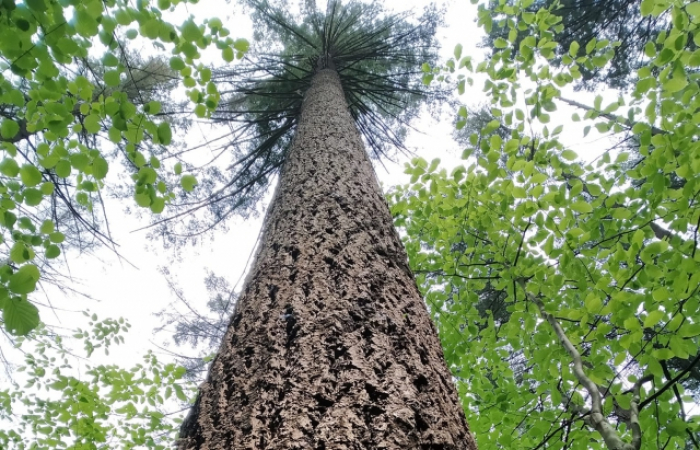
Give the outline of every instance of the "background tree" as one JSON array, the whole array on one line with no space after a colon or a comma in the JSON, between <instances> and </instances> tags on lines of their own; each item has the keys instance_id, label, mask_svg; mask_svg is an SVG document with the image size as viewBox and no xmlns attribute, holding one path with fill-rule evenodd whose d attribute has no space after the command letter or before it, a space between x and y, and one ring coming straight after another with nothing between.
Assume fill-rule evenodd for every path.
<instances>
[{"instance_id":1,"label":"background tree","mask_svg":"<svg viewBox=\"0 0 700 450\"><path fill-rule=\"evenodd\" d=\"M279 172L291 143L305 91L314 73L310 60L316 61L320 54L331 50L323 48L321 43L303 41L307 34L337 33L349 45L358 40L359 29L339 30L316 29L323 14L304 2L295 20L307 20L297 31L288 18L292 11L282 13L267 2L251 2L251 16L271 30L270 34L258 33L258 51L241 60L235 67L213 68L211 79L221 94L216 110L211 114L212 121L229 127L229 133L216 144L217 164L207 165L200 170L198 190L172 205L170 217L155 221L152 234L171 244L180 243L224 225L225 219L235 214L245 217L258 211L260 201ZM405 15L398 15L380 26L375 35L387 38L384 42L372 41L374 48L363 46L351 49L338 68L343 80L351 113L358 125L372 158L390 157L397 151L406 151L403 141L409 121L417 116L420 106L446 99L444 92L434 90L433 95L420 103L416 101L424 90L419 78L422 62L429 60L432 43L423 42L435 29L438 10L427 12L420 29L404 23ZM382 14L379 3L350 2L337 14L344 23L363 23L362 14ZM390 56L396 58L395 69L382 66ZM414 47L411 51L397 46L409 41ZM332 14L337 2L329 2L327 14Z\"/></svg>"},{"instance_id":2,"label":"background tree","mask_svg":"<svg viewBox=\"0 0 700 450\"><path fill-rule=\"evenodd\" d=\"M193 356L174 351L170 351L176 358L177 363L187 369L185 376L191 380L202 382L206 375L208 366L221 343L235 309L238 296L225 278L209 271L204 280L204 285L207 291L209 299L206 304L207 310L201 311L192 298L188 298L166 269L162 269L171 291L176 296L176 301L158 314L162 321L162 326L156 329L156 333L166 332L178 347L188 346L198 352Z\"/></svg>"}]
</instances>

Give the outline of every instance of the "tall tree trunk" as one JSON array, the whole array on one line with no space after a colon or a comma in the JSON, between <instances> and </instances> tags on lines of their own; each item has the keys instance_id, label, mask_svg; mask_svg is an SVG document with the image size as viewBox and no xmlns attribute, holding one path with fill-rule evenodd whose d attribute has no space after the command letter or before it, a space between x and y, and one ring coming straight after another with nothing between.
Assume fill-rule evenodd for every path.
<instances>
[{"instance_id":1,"label":"tall tree trunk","mask_svg":"<svg viewBox=\"0 0 700 450\"><path fill-rule=\"evenodd\" d=\"M386 203L348 108L337 73L328 69L317 72L304 101L301 120L267 215L259 251L234 315L196 403L182 429L179 449L476 449L445 362L437 335L417 288Z\"/></svg>"}]
</instances>

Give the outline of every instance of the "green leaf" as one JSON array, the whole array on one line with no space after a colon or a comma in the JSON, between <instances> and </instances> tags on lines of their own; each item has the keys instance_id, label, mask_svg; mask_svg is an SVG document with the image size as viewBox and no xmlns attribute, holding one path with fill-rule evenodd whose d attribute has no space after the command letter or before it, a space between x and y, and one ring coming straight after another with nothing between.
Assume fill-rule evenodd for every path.
<instances>
[{"instance_id":1,"label":"green leaf","mask_svg":"<svg viewBox=\"0 0 700 450\"><path fill-rule=\"evenodd\" d=\"M185 68L185 64L183 60L176 56L174 56L170 58L169 64L171 69L178 71L184 68Z\"/></svg>"},{"instance_id":2,"label":"green leaf","mask_svg":"<svg viewBox=\"0 0 700 450\"><path fill-rule=\"evenodd\" d=\"M55 190L55 186L53 182L45 182L41 184L40 191L41 191L43 195L48 196L53 194Z\"/></svg>"},{"instance_id":3,"label":"green leaf","mask_svg":"<svg viewBox=\"0 0 700 450\"><path fill-rule=\"evenodd\" d=\"M43 199L43 195L41 191L37 189L31 188L26 188L23 193L24 195L24 199L25 203L29 206L36 206L40 204Z\"/></svg>"},{"instance_id":4,"label":"green leaf","mask_svg":"<svg viewBox=\"0 0 700 450\"><path fill-rule=\"evenodd\" d=\"M146 112L152 115L156 115L157 114L161 111L161 103L157 101L151 101L146 105L145 110Z\"/></svg>"},{"instance_id":5,"label":"green leaf","mask_svg":"<svg viewBox=\"0 0 700 450\"><path fill-rule=\"evenodd\" d=\"M48 9L44 0L25 0L24 3L31 9L38 12L44 12Z\"/></svg>"},{"instance_id":6,"label":"green leaf","mask_svg":"<svg viewBox=\"0 0 700 450\"><path fill-rule=\"evenodd\" d=\"M647 328L651 328L658 324L665 315L664 311L657 310L653 311L648 314L644 321L644 327Z\"/></svg>"},{"instance_id":7,"label":"green leaf","mask_svg":"<svg viewBox=\"0 0 700 450\"><path fill-rule=\"evenodd\" d=\"M570 45L569 52L570 55L575 58L578 54L580 48L580 44L576 41L572 41Z\"/></svg>"},{"instance_id":8,"label":"green leaf","mask_svg":"<svg viewBox=\"0 0 700 450\"><path fill-rule=\"evenodd\" d=\"M508 42L507 40L500 37L499 37L495 39L494 43L494 47L498 49L502 49L507 47L508 46Z\"/></svg>"},{"instance_id":9,"label":"green leaf","mask_svg":"<svg viewBox=\"0 0 700 450\"><path fill-rule=\"evenodd\" d=\"M202 34L199 28L192 20L188 20L182 25L181 30L181 37L187 41L193 42L201 38Z\"/></svg>"},{"instance_id":10,"label":"green leaf","mask_svg":"<svg viewBox=\"0 0 700 450\"><path fill-rule=\"evenodd\" d=\"M635 317L628 317L628 318L624 320L623 324L625 328L631 331L632 331L636 330L640 328L639 320Z\"/></svg>"},{"instance_id":11,"label":"green leaf","mask_svg":"<svg viewBox=\"0 0 700 450\"><path fill-rule=\"evenodd\" d=\"M118 143L120 142L122 137L121 135L121 131L117 128L113 126L109 128L108 133L108 138L114 143Z\"/></svg>"},{"instance_id":12,"label":"green leaf","mask_svg":"<svg viewBox=\"0 0 700 450\"><path fill-rule=\"evenodd\" d=\"M238 51L241 52L246 53L249 49L250 45L248 41L245 39L241 38L234 41L233 48Z\"/></svg>"},{"instance_id":13,"label":"green leaf","mask_svg":"<svg viewBox=\"0 0 700 450\"><path fill-rule=\"evenodd\" d=\"M76 169L80 171L84 171L87 167L89 163L89 158L87 154L80 152L82 153L77 153L71 154L69 158L71 166Z\"/></svg>"},{"instance_id":14,"label":"green leaf","mask_svg":"<svg viewBox=\"0 0 700 450\"><path fill-rule=\"evenodd\" d=\"M571 161L575 160L578 156L576 152L572 150L567 150L564 150L561 155L564 159Z\"/></svg>"},{"instance_id":15,"label":"green leaf","mask_svg":"<svg viewBox=\"0 0 700 450\"><path fill-rule=\"evenodd\" d=\"M643 261L647 263L653 263L653 258L667 250L669 245L666 241L657 241L649 244L644 247L640 255Z\"/></svg>"},{"instance_id":16,"label":"green leaf","mask_svg":"<svg viewBox=\"0 0 700 450\"><path fill-rule=\"evenodd\" d=\"M97 180L101 180L105 178L108 172L109 168L109 164L104 158L100 157L96 157L92 163L92 174Z\"/></svg>"},{"instance_id":17,"label":"green leaf","mask_svg":"<svg viewBox=\"0 0 700 450\"><path fill-rule=\"evenodd\" d=\"M41 226L40 227L40 232L44 234L49 234L53 232L54 230L55 225L53 221L51 220L44 220Z\"/></svg>"},{"instance_id":18,"label":"green leaf","mask_svg":"<svg viewBox=\"0 0 700 450\"><path fill-rule=\"evenodd\" d=\"M227 62L232 62L234 59L234 50L230 47L225 47L222 51L222 58Z\"/></svg>"},{"instance_id":19,"label":"green leaf","mask_svg":"<svg viewBox=\"0 0 700 450\"><path fill-rule=\"evenodd\" d=\"M536 184L540 184L548 180L548 175L544 173L537 173L532 176L530 180L531 182Z\"/></svg>"},{"instance_id":20,"label":"green leaf","mask_svg":"<svg viewBox=\"0 0 700 450\"><path fill-rule=\"evenodd\" d=\"M110 70L105 72L104 76L104 80L107 85L108 86L112 87L117 86L121 83L120 75L121 75L119 70Z\"/></svg>"},{"instance_id":21,"label":"green leaf","mask_svg":"<svg viewBox=\"0 0 700 450\"><path fill-rule=\"evenodd\" d=\"M53 259L59 256L60 256L61 252L60 248L56 245L55 244L51 244L46 247L45 255L47 259Z\"/></svg>"},{"instance_id":22,"label":"green leaf","mask_svg":"<svg viewBox=\"0 0 700 450\"><path fill-rule=\"evenodd\" d=\"M684 338L700 336L700 323L691 324L686 322L680 329L678 333L680 337Z\"/></svg>"},{"instance_id":23,"label":"green leaf","mask_svg":"<svg viewBox=\"0 0 700 450\"><path fill-rule=\"evenodd\" d=\"M663 302L669 299L670 295L670 293L667 288L663 286L653 290L652 295L653 299L659 302Z\"/></svg>"},{"instance_id":24,"label":"green leaf","mask_svg":"<svg viewBox=\"0 0 700 450\"><path fill-rule=\"evenodd\" d=\"M137 204L142 207L148 207L150 206L152 201L151 197L148 193L144 192L145 193L136 193L134 197Z\"/></svg>"},{"instance_id":25,"label":"green leaf","mask_svg":"<svg viewBox=\"0 0 700 450\"><path fill-rule=\"evenodd\" d=\"M15 335L26 335L39 325L39 316L38 309L32 304L25 299L19 298L12 298L5 302L3 313L3 319L5 323L5 327L8 332Z\"/></svg>"},{"instance_id":26,"label":"green leaf","mask_svg":"<svg viewBox=\"0 0 700 450\"><path fill-rule=\"evenodd\" d=\"M603 304L599 296L594 293L590 293L584 301L585 306L587 311L592 314L599 314Z\"/></svg>"},{"instance_id":27,"label":"green leaf","mask_svg":"<svg viewBox=\"0 0 700 450\"><path fill-rule=\"evenodd\" d=\"M97 114L90 114L83 119L83 125L86 130L91 133L96 133L101 130L100 118Z\"/></svg>"},{"instance_id":28,"label":"green leaf","mask_svg":"<svg viewBox=\"0 0 700 450\"><path fill-rule=\"evenodd\" d=\"M25 264L18 269L15 273L10 276L8 284L8 288L13 292L17 294L28 294L32 292L36 289L36 285L40 277L40 271L34 264Z\"/></svg>"},{"instance_id":29,"label":"green leaf","mask_svg":"<svg viewBox=\"0 0 700 450\"><path fill-rule=\"evenodd\" d=\"M700 17L700 2L696 1L694 1L686 5L686 11L692 16L696 17Z\"/></svg>"},{"instance_id":30,"label":"green leaf","mask_svg":"<svg viewBox=\"0 0 700 450\"><path fill-rule=\"evenodd\" d=\"M165 205L165 199L162 197L155 197L152 202L150 206L151 210L154 214L159 214L163 212Z\"/></svg>"},{"instance_id":31,"label":"green leaf","mask_svg":"<svg viewBox=\"0 0 700 450\"><path fill-rule=\"evenodd\" d=\"M180 175L182 172L182 164L179 162L174 165L174 171L176 175Z\"/></svg>"},{"instance_id":32,"label":"green leaf","mask_svg":"<svg viewBox=\"0 0 700 450\"><path fill-rule=\"evenodd\" d=\"M652 356L657 359L660 360L665 360L673 358L675 356L674 352L670 349L666 348L661 348L663 349L656 349L652 351Z\"/></svg>"},{"instance_id":33,"label":"green leaf","mask_svg":"<svg viewBox=\"0 0 700 450\"><path fill-rule=\"evenodd\" d=\"M20 264L30 260L34 258L34 253L23 241L15 242L10 250L10 258L14 263Z\"/></svg>"},{"instance_id":34,"label":"green leaf","mask_svg":"<svg viewBox=\"0 0 700 450\"><path fill-rule=\"evenodd\" d=\"M181 185L186 192L191 192L198 183L196 179L193 175L183 175L181 178Z\"/></svg>"},{"instance_id":35,"label":"green leaf","mask_svg":"<svg viewBox=\"0 0 700 450\"><path fill-rule=\"evenodd\" d=\"M58 176L62 178L66 178L70 176L72 167L70 162L69 161L64 159L60 161L56 164L55 169L54 169L57 175Z\"/></svg>"},{"instance_id":36,"label":"green leaf","mask_svg":"<svg viewBox=\"0 0 700 450\"><path fill-rule=\"evenodd\" d=\"M199 70L200 78L200 80L205 83L210 81L211 79L212 73L210 69L206 68Z\"/></svg>"},{"instance_id":37,"label":"green leaf","mask_svg":"<svg viewBox=\"0 0 700 450\"><path fill-rule=\"evenodd\" d=\"M150 39L154 39L158 38L161 30L162 22L156 19L149 19L142 24L139 29L142 36L146 37Z\"/></svg>"},{"instance_id":38,"label":"green leaf","mask_svg":"<svg viewBox=\"0 0 700 450\"><path fill-rule=\"evenodd\" d=\"M169 125L166 121L159 124L157 131L157 134L159 142L164 145L170 145L172 138L172 133Z\"/></svg>"},{"instance_id":39,"label":"green leaf","mask_svg":"<svg viewBox=\"0 0 700 450\"><path fill-rule=\"evenodd\" d=\"M462 44L458 44L455 46L454 53L454 57L457 61L458 60L460 59L462 54L463 48Z\"/></svg>"},{"instance_id":40,"label":"green leaf","mask_svg":"<svg viewBox=\"0 0 700 450\"><path fill-rule=\"evenodd\" d=\"M104 66L109 67L114 67L118 66L119 62L118 58L112 53L110 52L106 52L102 59Z\"/></svg>"},{"instance_id":41,"label":"green leaf","mask_svg":"<svg viewBox=\"0 0 700 450\"><path fill-rule=\"evenodd\" d=\"M663 88L670 93L674 93L680 91L685 88L688 84L688 79L684 76L682 77L674 77L664 83L663 84Z\"/></svg>"},{"instance_id":42,"label":"green leaf","mask_svg":"<svg viewBox=\"0 0 700 450\"><path fill-rule=\"evenodd\" d=\"M20 169L19 173L22 181L26 186L31 187L36 186L43 181L42 174L34 165L30 164L24 164Z\"/></svg>"},{"instance_id":43,"label":"green leaf","mask_svg":"<svg viewBox=\"0 0 700 450\"><path fill-rule=\"evenodd\" d=\"M11 177L16 177L19 173L19 166L16 161L12 158L4 158L0 163L0 173L6 176Z\"/></svg>"},{"instance_id":44,"label":"green leaf","mask_svg":"<svg viewBox=\"0 0 700 450\"><path fill-rule=\"evenodd\" d=\"M188 401L187 397L184 393L182 388L179 384L175 384L174 383L173 388L175 390L176 396L179 400L184 402Z\"/></svg>"},{"instance_id":45,"label":"green leaf","mask_svg":"<svg viewBox=\"0 0 700 450\"><path fill-rule=\"evenodd\" d=\"M65 239L65 237L63 233L59 232L54 232L49 235L50 242L57 243L57 244L62 243Z\"/></svg>"},{"instance_id":46,"label":"green leaf","mask_svg":"<svg viewBox=\"0 0 700 450\"><path fill-rule=\"evenodd\" d=\"M96 20L89 14L85 11L80 9L75 9L74 18L75 26L75 30L82 36L88 38L95 36L98 32L98 24Z\"/></svg>"},{"instance_id":47,"label":"green leaf","mask_svg":"<svg viewBox=\"0 0 700 450\"><path fill-rule=\"evenodd\" d=\"M0 136L5 139L11 139L15 137L19 133L20 127L18 123L10 119L3 119L0 125Z\"/></svg>"},{"instance_id":48,"label":"green leaf","mask_svg":"<svg viewBox=\"0 0 700 450\"><path fill-rule=\"evenodd\" d=\"M591 204L587 202L583 201L578 201L571 204L570 203L570 208L575 211L581 213L589 213L593 211L593 208Z\"/></svg>"},{"instance_id":49,"label":"green leaf","mask_svg":"<svg viewBox=\"0 0 700 450\"><path fill-rule=\"evenodd\" d=\"M518 186L513 186L512 191L512 196L515 198L520 198L518 199L526 198L527 194L526 190L522 187Z\"/></svg>"}]
</instances>

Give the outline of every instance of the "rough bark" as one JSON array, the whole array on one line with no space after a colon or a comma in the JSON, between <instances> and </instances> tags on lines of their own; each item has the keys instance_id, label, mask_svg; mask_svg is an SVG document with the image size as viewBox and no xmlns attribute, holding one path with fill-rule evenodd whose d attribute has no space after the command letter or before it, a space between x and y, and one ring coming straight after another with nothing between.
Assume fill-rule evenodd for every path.
<instances>
[{"instance_id":1,"label":"rough bark","mask_svg":"<svg viewBox=\"0 0 700 450\"><path fill-rule=\"evenodd\" d=\"M267 215L260 248L232 321L191 414L183 427L178 449L267 449L476 449L461 407L436 334L407 263L407 259L360 136L349 113L337 73L328 69L319 71L305 97L300 124Z\"/></svg>"}]
</instances>

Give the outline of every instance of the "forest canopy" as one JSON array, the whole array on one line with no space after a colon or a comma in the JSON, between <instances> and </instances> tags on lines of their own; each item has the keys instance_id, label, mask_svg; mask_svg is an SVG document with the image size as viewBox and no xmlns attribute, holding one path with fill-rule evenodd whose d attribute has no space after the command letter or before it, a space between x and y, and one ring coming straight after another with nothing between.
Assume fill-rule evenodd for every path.
<instances>
[{"instance_id":1,"label":"forest canopy","mask_svg":"<svg viewBox=\"0 0 700 450\"><path fill-rule=\"evenodd\" d=\"M106 193L124 197L154 215L155 234L171 232L163 218L185 219L185 213L207 208L209 216L185 224L186 239L223 222L233 209L250 210L261 198L282 162L307 78L331 42L349 55L344 67L352 111L374 156L404 148L404 125L418 113L401 101L430 89L450 109L449 90L464 104L454 110L454 137L462 147L463 165L448 168L438 160L418 154L405 168L410 181L387 194L417 280L436 325L470 425L481 449L639 450L700 448L700 254L697 250L700 227L700 94L700 2L685 0L471 1L489 55L482 59L480 50L458 44L448 61L436 60L434 42L417 32L440 21L434 8L392 40L380 32L369 48L358 48L353 41L332 42L337 26L393 20L376 13L377 4L354 3L341 22L330 25L311 13L290 25L272 3L258 2L247 12L289 38L284 53L260 53L272 40L253 43L232 37L220 19L169 21L168 15L185 1L0 1L0 233L1 237L0 306L5 334L26 349L21 382L0 390L0 421L17 425L13 430L0 427L0 446L10 449L45 448L171 448L179 416L192 399L193 373L152 352L128 368L94 363L84 377L71 370L74 352L87 359L122 342L130 324L122 320L87 315L82 329L65 332L43 328L33 295L42 283L63 284L61 257L70 249L85 251L114 242L99 213ZM198 170L181 156L187 147L177 139L195 120L240 124L231 134L244 137L232 153L244 171L233 177L227 166ZM198 310L179 321L179 342L205 342L209 356L227 323L232 302L226 282L210 275L212 318ZM352 58L401 58L403 47L425 46L422 58L403 60L402 89L389 93L398 81L391 72L372 79ZM595 136L593 155L575 150L571 142ZM130 49L145 41L165 57L148 57ZM220 58L214 66L200 62L208 48ZM476 90L486 95L486 105L469 103ZM379 102L388 122L376 121L378 110L367 98ZM209 359L195 358L187 368L200 369ZM114 175L126 174L108 191ZM178 243L182 237L170 234L165 241Z\"/></svg>"}]
</instances>

